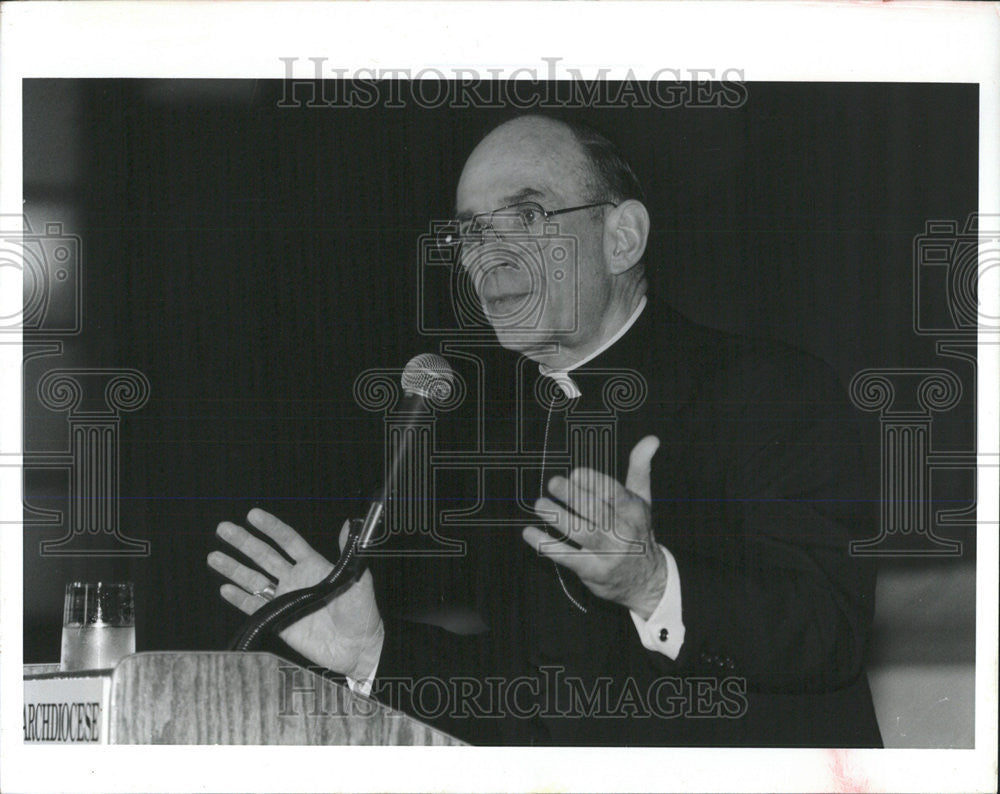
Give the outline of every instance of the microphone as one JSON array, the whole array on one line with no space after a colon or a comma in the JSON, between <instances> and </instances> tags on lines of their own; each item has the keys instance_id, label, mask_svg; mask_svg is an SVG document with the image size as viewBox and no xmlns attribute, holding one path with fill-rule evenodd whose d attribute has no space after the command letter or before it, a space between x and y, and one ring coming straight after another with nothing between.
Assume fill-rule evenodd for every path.
<instances>
[{"instance_id":1,"label":"microphone","mask_svg":"<svg viewBox=\"0 0 1000 794\"><path fill-rule=\"evenodd\" d=\"M386 479L378 495L372 503L364 520L350 520L348 539L332 571L316 585L286 593L274 599L250 616L230 646L231 650L250 651L259 643L265 632L319 607L332 595L337 595L352 585L364 572L367 566L360 554L371 544L372 537L384 520L386 504L393 498L391 489L399 471L401 459L405 457L411 433L407 432L429 409L428 403L445 402L453 393L454 373L445 359L437 354L426 353L411 358L400 377L404 394L399 412L407 417L400 445L388 462Z\"/></svg>"},{"instance_id":2,"label":"microphone","mask_svg":"<svg viewBox=\"0 0 1000 794\"><path fill-rule=\"evenodd\" d=\"M439 354L425 353L416 356L408 362L401 376L401 383L404 393L399 413L407 418L401 437L401 443L389 460L386 479L380 492L369 508L360 532L358 550L363 551L371 545L372 538L384 519L386 503L393 497L390 490L397 477L401 460L405 458L412 434L408 432L428 409L427 403L448 401L453 392L454 374L448 362Z\"/></svg>"}]
</instances>

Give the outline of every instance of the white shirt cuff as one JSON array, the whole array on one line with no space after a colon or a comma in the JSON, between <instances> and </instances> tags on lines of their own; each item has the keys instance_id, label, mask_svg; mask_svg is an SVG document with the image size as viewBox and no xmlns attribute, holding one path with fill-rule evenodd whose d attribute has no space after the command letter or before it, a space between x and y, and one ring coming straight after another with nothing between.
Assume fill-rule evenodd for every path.
<instances>
[{"instance_id":1,"label":"white shirt cuff","mask_svg":"<svg viewBox=\"0 0 1000 794\"><path fill-rule=\"evenodd\" d=\"M682 618L681 584L678 569L673 555L661 545L667 565L667 583L663 597L648 620L643 620L641 616L629 610L643 646L649 650L661 653L674 660L677 659L684 641L685 629Z\"/></svg>"},{"instance_id":2,"label":"white shirt cuff","mask_svg":"<svg viewBox=\"0 0 1000 794\"><path fill-rule=\"evenodd\" d=\"M350 689L353 693L369 697L380 661L384 638L384 633L377 643L364 652L361 664L371 665L371 672L364 680L355 680L348 676L345 676L347 684Z\"/></svg>"},{"instance_id":3,"label":"white shirt cuff","mask_svg":"<svg viewBox=\"0 0 1000 794\"><path fill-rule=\"evenodd\" d=\"M370 695L375 675L375 671L373 671L370 677L362 681L356 681L349 677L345 677L348 686L353 693L368 697Z\"/></svg>"}]
</instances>

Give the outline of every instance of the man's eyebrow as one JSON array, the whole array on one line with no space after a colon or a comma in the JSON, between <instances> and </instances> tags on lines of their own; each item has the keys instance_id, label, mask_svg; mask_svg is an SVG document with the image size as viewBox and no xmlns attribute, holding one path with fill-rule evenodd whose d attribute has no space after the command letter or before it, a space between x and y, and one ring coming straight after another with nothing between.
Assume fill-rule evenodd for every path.
<instances>
[{"instance_id":1,"label":"man's eyebrow","mask_svg":"<svg viewBox=\"0 0 1000 794\"><path fill-rule=\"evenodd\" d=\"M503 201L505 205L513 204L532 198L539 198L544 196L543 192L534 188L524 188L514 194L504 197Z\"/></svg>"},{"instance_id":2,"label":"man's eyebrow","mask_svg":"<svg viewBox=\"0 0 1000 794\"><path fill-rule=\"evenodd\" d=\"M501 206L507 206L521 202L530 199L544 197L544 193L538 189L526 187L513 194L503 197ZM476 213L468 210L464 210L460 211L456 210L455 215L456 219L463 221L472 219Z\"/></svg>"}]
</instances>

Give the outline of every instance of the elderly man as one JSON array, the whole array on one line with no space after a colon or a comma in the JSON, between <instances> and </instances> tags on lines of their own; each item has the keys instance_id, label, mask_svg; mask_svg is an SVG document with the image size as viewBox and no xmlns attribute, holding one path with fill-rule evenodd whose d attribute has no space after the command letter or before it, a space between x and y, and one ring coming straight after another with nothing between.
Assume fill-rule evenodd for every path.
<instances>
[{"instance_id":1,"label":"elderly man","mask_svg":"<svg viewBox=\"0 0 1000 794\"><path fill-rule=\"evenodd\" d=\"M627 162L607 140L587 127L528 115L505 123L483 139L466 162L457 190L459 255L502 346L537 363L527 385L503 376L492 406L518 412L516 424L543 461L536 479L522 477L515 493L480 495L506 505L533 505L517 532L481 533L464 564L478 584L476 600L486 630L464 637L437 627L380 617L370 572L328 606L283 629L281 636L291 647L394 706L475 742L513 744L781 745L879 746L880 740L863 668L874 601L873 572L847 553L850 538L871 536L870 518L856 502L853 422L836 379L821 362L779 345L742 340L691 324L648 293L644 257L650 222L640 186ZM331 567L293 529L258 509L247 520L293 560L232 523L219 524L219 536L260 566L258 572L217 551L208 563L233 582L222 585L222 597L248 614L262 606L261 590L273 583L279 593L317 582ZM546 454L559 447L567 413L599 407L603 386L614 373L633 373L644 396L620 418L612 461L589 460L567 472L545 465ZM553 241L574 240L573 278ZM443 682L431 709L422 681ZM539 254L532 265L523 258L525 236ZM536 305L528 324L518 307Z\"/></svg>"}]
</instances>

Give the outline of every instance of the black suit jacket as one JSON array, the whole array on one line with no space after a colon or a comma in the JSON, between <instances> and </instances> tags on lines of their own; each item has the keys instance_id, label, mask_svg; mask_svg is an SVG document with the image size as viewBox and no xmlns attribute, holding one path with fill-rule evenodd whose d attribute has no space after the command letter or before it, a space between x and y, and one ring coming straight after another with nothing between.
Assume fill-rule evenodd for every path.
<instances>
[{"instance_id":1,"label":"black suit jacket","mask_svg":"<svg viewBox=\"0 0 1000 794\"><path fill-rule=\"evenodd\" d=\"M823 362L785 346L739 338L699 326L651 299L637 322L618 343L572 374L584 395L547 413L554 390L532 362L511 356L486 397L486 447L516 438L525 456L546 449L556 465L525 464L521 469L484 475L469 498L495 525L465 534L470 554L455 563L468 578L475 605L488 630L472 636L460 636L436 627L386 617L386 638L373 693L384 701L471 742L487 744L551 744L749 746L882 746L864 671L874 603L874 570L847 552L850 539L874 536L875 507L859 498L860 446L854 414L836 377ZM595 597L565 568L560 581L551 562L536 555L519 536L523 525L540 523L530 511L542 481L565 468L566 423L591 416L594 432L581 436L572 461L604 469L624 483L630 449L646 434L662 439L651 470L655 538L675 556L681 581L685 641L677 660L644 648L626 609ZM594 460L601 446L609 431L615 440L610 460ZM608 431L607 399L625 407ZM582 612L563 591L563 585L587 610ZM461 420L441 418L463 434Z\"/></svg>"}]
</instances>

